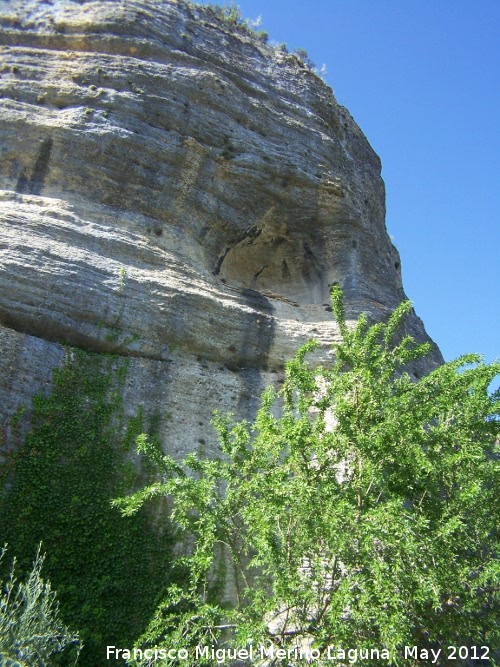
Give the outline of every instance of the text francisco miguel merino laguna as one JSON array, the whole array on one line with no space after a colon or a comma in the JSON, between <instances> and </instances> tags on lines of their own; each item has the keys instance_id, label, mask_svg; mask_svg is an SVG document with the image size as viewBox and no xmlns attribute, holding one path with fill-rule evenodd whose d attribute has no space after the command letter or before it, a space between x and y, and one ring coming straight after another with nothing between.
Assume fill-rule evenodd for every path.
<instances>
[{"instance_id":1,"label":"text francisco miguel merino laguna","mask_svg":"<svg viewBox=\"0 0 500 667\"><path fill-rule=\"evenodd\" d=\"M312 663L316 660L346 661L352 665L361 660L368 660L391 661L391 655L387 649L369 648L357 649L330 645L323 651L311 648L294 647L286 649L278 648L274 646L250 645L246 648L218 648L212 646L198 646L194 649L190 650L183 648L176 649L172 648L130 649L121 649L114 646L107 646L107 660L132 658L137 661L144 661L150 664L158 660L189 660L193 663L200 659L212 659L219 664L224 665L228 660L267 659L305 659ZM440 658L445 659L469 658L473 660L488 659L489 649L485 646L449 646L445 649L424 649L417 646L404 646L402 658L407 659L429 660L429 664L436 664Z\"/></svg>"}]
</instances>

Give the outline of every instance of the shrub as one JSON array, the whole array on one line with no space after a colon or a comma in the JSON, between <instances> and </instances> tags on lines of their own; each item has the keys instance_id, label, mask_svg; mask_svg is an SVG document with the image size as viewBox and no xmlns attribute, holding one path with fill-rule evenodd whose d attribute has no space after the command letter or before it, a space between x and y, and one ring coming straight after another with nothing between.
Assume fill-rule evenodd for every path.
<instances>
[{"instance_id":1,"label":"shrub","mask_svg":"<svg viewBox=\"0 0 500 667\"><path fill-rule=\"evenodd\" d=\"M206 6L213 11L217 17L244 33L255 38L264 43L268 41L268 34L263 30L257 30L260 26L262 22L261 16L255 20L251 20L244 18L240 7L232 2L229 5L225 4L222 6L218 4L210 4Z\"/></svg>"},{"instance_id":2,"label":"shrub","mask_svg":"<svg viewBox=\"0 0 500 667\"><path fill-rule=\"evenodd\" d=\"M307 51L302 48L298 48L294 50L294 52L298 57L305 65L312 70L316 70L316 66L315 64L310 58Z\"/></svg>"},{"instance_id":3,"label":"shrub","mask_svg":"<svg viewBox=\"0 0 500 667\"><path fill-rule=\"evenodd\" d=\"M0 664L4 667L23 667L28 664L32 667L48 667L53 664L50 658L73 646L76 663L81 647L78 633L70 631L60 620L58 603L56 599L56 594L51 588L50 582L42 580L41 572L45 556L41 556L39 547L31 570L25 582L18 582L15 575L15 558L6 582L1 582L0 609ZM0 552L0 561L5 556L6 548Z\"/></svg>"}]
</instances>

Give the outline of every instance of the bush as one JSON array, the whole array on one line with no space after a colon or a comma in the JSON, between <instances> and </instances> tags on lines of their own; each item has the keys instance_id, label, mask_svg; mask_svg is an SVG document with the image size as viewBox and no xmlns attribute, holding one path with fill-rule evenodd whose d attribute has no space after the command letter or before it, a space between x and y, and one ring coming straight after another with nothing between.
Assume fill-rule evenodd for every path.
<instances>
[{"instance_id":1,"label":"bush","mask_svg":"<svg viewBox=\"0 0 500 667\"><path fill-rule=\"evenodd\" d=\"M53 664L51 657L73 647L76 661L81 648L78 633L70 631L60 620L56 594L51 588L50 582L45 582L41 576L41 572L45 556L41 556L39 547L31 570L25 582L18 582L15 576L15 558L7 582L1 582L0 613L0 664L4 667L23 667L28 664L32 667L48 667ZM0 554L0 561L5 556L5 547Z\"/></svg>"},{"instance_id":2,"label":"bush","mask_svg":"<svg viewBox=\"0 0 500 667\"><path fill-rule=\"evenodd\" d=\"M305 49L301 48L298 48L294 50L294 52L298 57L305 65L312 70L316 70L316 66L315 64L310 58L308 53Z\"/></svg>"},{"instance_id":3,"label":"bush","mask_svg":"<svg viewBox=\"0 0 500 667\"><path fill-rule=\"evenodd\" d=\"M244 18L240 7L232 2L222 6L218 4L212 4L206 5L217 17L243 33L253 37L263 43L267 43L268 39L268 33L263 30L257 30L260 26L262 22L261 17L255 20L251 20Z\"/></svg>"},{"instance_id":4,"label":"bush","mask_svg":"<svg viewBox=\"0 0 500 667\"><path fill-rule=\"evenodd\" d=\"M219 434L223 458L209 461L190 454L180 466L140 436L137 450L151 458L163 478L132 496L116 501L126 515L135 512L148 498L163 494L171 499L172 519L191 547L181 561L188 573L183 584L171 586L139 646L169 645L189 649L210 644L221 650L263 646L275 659L273 665L304 665L330 665L329 647L356 647L359 652L378 648L383 664L426 665L431 651L465 643L499 649L500 573L500 506L499 391L489 394L490 382L500 373L500 363L486 364L474 354L443 365L417 382L404 369L430 352L430 343L418 344L409 336L398 336L399 327L412 304L403 302L386 322L369 326L364 314L353 329L345 321L341 291L333 289L332 305L343 340L334 347L335 359L330 368L311 368L305 359L316 343L305 344L288 364L283 389L266 389L255 423L232 423L229 417L217 415L214 424ZM224 566L234 579L236 594L230 609L222 593L227 574ZM405 657L403 647L419 646L419 654ZM208 654L198 665L214 665L218 662ZM169 659L155 665L181 664Z\"/></svg>"}]
</instances>

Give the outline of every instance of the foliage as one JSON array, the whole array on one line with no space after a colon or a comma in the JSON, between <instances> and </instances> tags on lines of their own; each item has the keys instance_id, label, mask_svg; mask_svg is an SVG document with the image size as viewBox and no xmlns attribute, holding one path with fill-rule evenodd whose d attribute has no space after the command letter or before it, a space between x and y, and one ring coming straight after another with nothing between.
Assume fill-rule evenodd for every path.
<instances>
[{"instance_id":1,"label":"foliage","mask_svg":"<svg viewBox=\"0 0 500 667\"><path fill-rule=\"evenodd\" d=\"M329 368L311 368L305 358L316 343L305 344L288 364L283 389L267 388L254 424L236 423L219 414L214 419L224 458L209 461L190 454L180 466L141 435L137 450L149 457L161 472L161 479L131 496L115 501L126 515L135 513L147 500L161 495L170 498L172 519L186 539L186 555L179 560L189 573L184 582L171 587L138 646L169 645L193 650L196 645L227 647L263 646L276 649L315 648L322 656L315 664L332 664L323 654L329 645L386 649L393 665L428 664L418 657L403 661L403 645L430 649L470 643L499 649L500 535L499 393L488 393L490 382L500 371L500 363L486 364L474 354L443 365L417 382L404 370L429 352L430 344L417 344L410 336L399 335L400 325L411 308L409 301L400 305L386 323L370 325L363 314L353 329L345 322L342 293L335 287L331 301L343 341L333 346L336 359ZM233 605L229 605L223 587L227 579L234 581ZM294 665L307 665L307 654L293 660ZM286 666L290 662L276 655L272 664ZM218 664L208 656L198 665ZM177 665L175 658L156 665Z\"/></svg>"},{"instance_id":2,"label":"foliage","mask_svg":"<svg viewBox=\"0 0 500 667\"><path fill-rule=\"evenodd\" d=\"M110 507L110 499L137 487L144 483L130 457L137 435L149 427L140 413L135 419L124 420L121 402L128 363L110 355L92 354L69 348L64 366L54 372L51 392L34 397L31 424L25 435L21 427L21 410L12 420L11 428L17 435L18 443L11 456L1 467L5 483L0 501L0 536L17 558L18 573L28 573L36 544L42 540L47 553L44 570L58 593L61 617L66 624L79 629L84 645L78 665L92 667L101 664L106 653L105 644L130 645L144 629L159 600L168 575L168 561L171 548L169 533L152 511L144 511L126 522L120 521L118 512ZM60 664L55 656L51 664Z\"/></svg>"},{"instance_id":3,"label":"foliage","mask_svg":"<svg viewBox=\"0 0 500 667\"><path fill-rule=\"evenodd\" d=\"M308 52L305 49L301 48L295 48L294 52L304 64L312 70L316 70L316 66L309 56Z\"/></svg>"},{"instance_id":4,"label":"foliage","mask_svg":"<svg viewBox=\"0 0 500 667\"><path fill-rule=\"evenodd\" d=\"M119 284L118 288L119 294L123 295L124 293L127 277L127 273L125 267L121 266L119 272Z\"/></svg>"},{"instance_id":5,"label":"foliage","mask_svg":"<svg viewBox=\"0 0 500 667\"><path fill-rule=\"evenodd\" d=\"M244 17L240 7L232 2L222 5L217 4L211 4L204 5L209 9L220 19L229 24L232 28L240 31L264 43L268 42L269 36L267 32L263 30L258 30L261 24L261 17L253 21ZM326 72L326 67L324 66L318 71L315 64L309 56L307 51L302 48L296 48L294 53L300 60L304 64L312 71L323 77ZM287 43L279 43L274 47L276 51L284 54L288 54Z\"/></svg>"},{"instance_id":6,"label":"foliage","mask_svg":"<svg viewBox=\"0 0 500 667\"><path fill-rule=\"evenodd\" d=\"M0 664L5 667L23 667L27 665L34 667L47 667L51 665L50 658L55 654L60 653L73 645L76 663L81 646L78 633L72 632L64 626L59 617L59 610L55 592L51 588L50 583L42 580L41 571L45 556L40 555L40 544L31 570L25 582L19 582L15 575L15 558L6 582L0 582ZM0 562L5 555L6 547L0 553Z\"/></svg>"},{"instance_id":7,"label":"foliage","mask_svg":"<svg viewBox=\"0 0 500 667\"><path fill-rule=\"evenodd\" d=\"M268 37L266 32L257 30L261 24L261 17L255 20L250 20L244 17L240 7L232 2L222 5L217 4L211 4L205 5L220 19L226 22L232 27L258 39L265 43Z\"/></svg>"}]
</instances>

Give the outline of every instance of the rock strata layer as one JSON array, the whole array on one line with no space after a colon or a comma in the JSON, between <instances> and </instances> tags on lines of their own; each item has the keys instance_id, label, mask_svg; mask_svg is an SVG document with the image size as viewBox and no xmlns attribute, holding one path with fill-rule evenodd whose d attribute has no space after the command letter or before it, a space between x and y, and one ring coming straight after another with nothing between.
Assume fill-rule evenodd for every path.
<instances>
[{"instance_id":1,"label":"rock strata layer","mask_svg":"<svg viewBox=\"0 0 500 667\"><path fill-rule=\"evenodd\" d=\"M173 417L165 429L165 446L179 456L200 447L216 448L208 422L215 407L251 418L264 385L281 380L284 363L302 343L313 336L322 344L317 358L324 357L338 334L332 320L328 291L335 282L343 287L350 319L365 311L376 321L386 316L405 296L402 285L400 259L385 230L385 198L380 161L347 110L338 105L330 88L294 55L278 51L216 16L212 9L174 0L55 1L11 0L1 6L0 61L0 346L3 441L9 443L9 416L50 384L51 370L63 362L63 342L92 351L111 352L131 358L124 405L131 416L141 404L148 412L163 409ZM421 321L413 313L407 328L420 342L428 339ZM438 348L417 372L426 372L442 361Z\"/></svg>"}]
</instances>

